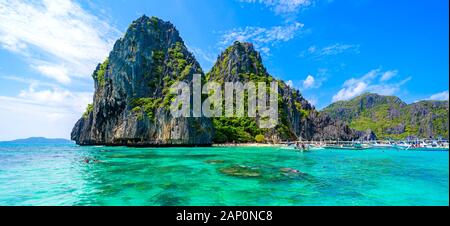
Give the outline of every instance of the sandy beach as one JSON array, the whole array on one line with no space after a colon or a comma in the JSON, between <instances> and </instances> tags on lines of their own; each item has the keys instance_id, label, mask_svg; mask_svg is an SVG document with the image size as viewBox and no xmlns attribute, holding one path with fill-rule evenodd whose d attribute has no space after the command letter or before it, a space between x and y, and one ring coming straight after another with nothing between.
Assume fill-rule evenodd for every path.
<instances>
[{"instance_id":1,"label":"sandy beach","mask_svg":"<svg viewBox=\"0 0 450 226\"><path fill-rule=\"evenodd\" d=\"M223 144L214 144L211 146L216 147L280 147L285 146L282 144L276 144L258 143L234 143L236 144L230 143L227 143Z\"/></svg>"}]
</instances>

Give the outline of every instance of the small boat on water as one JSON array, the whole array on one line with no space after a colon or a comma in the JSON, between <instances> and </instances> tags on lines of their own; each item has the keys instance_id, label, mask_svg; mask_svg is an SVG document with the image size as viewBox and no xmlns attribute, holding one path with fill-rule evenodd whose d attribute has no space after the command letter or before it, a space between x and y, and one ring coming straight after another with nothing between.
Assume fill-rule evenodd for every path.
<instances>
[{"instance_id":1,"label":"small boat on water","mask_svg":"<svg viewBox=\"0 0 450 226\"><path fill-rule=\"evenodd\" d=\"M296 150L301 152L310 151L309 145L301 144L297 144L296 146Z\"/></svg>"},{"instance_id":2,"label":"small boat on water","mask_svg":"<svg viewBox=\"0 0 450 226\"><path fill-rule=\"evenodd\" d=\"M325 149L323 145L308 145L308 149L311 150L324 150Z\"/></svg>"},{"instance_id":3,"label":"small boat on water","mask_svg":"<svg viewBox=\"0 0 450 226\"><path fill-rule=\"evenodd\" d=\"M281 149L288 150L290 150L302 152L311 150L311 149L307 147L303 148L295 146L284 146L286 147L281 147Z\"/></svg>"},{"instance_id":4,"label":"small boat on water","mask_svg":"<svg viewBox=\"0 0 450 226\"><path fill-rule=\"evenodd\" d=\"M372 148L372 146L368 144L358 143L344 143L346 144L330 145L324 146L325 149L332 149L349 150L364 150Z\"/></svg>"},{"instance_id":5,"label":"small boat on water","mask_svg":"<svg viewBox=\"0 0 450 226\"><path fill-rule=\"evenodd\" d=\"M294 144L289 144L286 146L281 147L281 149L292 150L296 150L296 145Z\"/></svg>"},{"instance_id":6,"label":"small boat on water","mask_svg":"<svg viewBox=\"0 0 450 226\"><path fill-rule=\"evenodd\" d=\"M412 145L402 142L398 142L400 143L395 143L391 145L394 149L395 148L403 150L407 150L412 147L410 146Z\"/></svg>"},{"instance_id":7,"label":"small boat on water","mask_svg":"<svg viewBox=\"0 0 450 226\"><path fill-rule=\"evenodd\" d=\"M371 143L372 147L375 148L392 148L392 144L388 142L379 142L375 141Z\"/></svg>"}]
</instances>

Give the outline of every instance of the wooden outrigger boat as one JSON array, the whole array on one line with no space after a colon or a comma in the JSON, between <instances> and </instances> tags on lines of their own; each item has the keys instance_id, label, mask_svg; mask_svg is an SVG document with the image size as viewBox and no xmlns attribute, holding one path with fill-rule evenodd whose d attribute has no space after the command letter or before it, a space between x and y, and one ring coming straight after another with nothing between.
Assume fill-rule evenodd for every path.
<instances>
[{"instance_id":1,"label":"wooden outrigger boat","mask_svg":"<svg viewBox=\"0 0 450 226\"><path fill-rule=\"evenodd\" d=\"M364 150L372 148L372 146L368 144L354 143L345 143L347 144L329 145L323 147L326 149L332 149L349 150Z\"/></svg>"}]
</instances>

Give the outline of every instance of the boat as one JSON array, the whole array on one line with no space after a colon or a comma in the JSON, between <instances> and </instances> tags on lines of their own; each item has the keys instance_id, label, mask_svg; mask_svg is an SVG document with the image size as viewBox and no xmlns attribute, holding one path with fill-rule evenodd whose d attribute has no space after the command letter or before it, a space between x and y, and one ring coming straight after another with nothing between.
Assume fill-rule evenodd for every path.
<instances>
[{"instance_id":1,"label":"boat","mask_svg":"<svg viewBox=\"0 0 450 226\"><path fill-rule=\"evenodd\" d=\"M401 142L398 143L395 143L391 146L394 148L402 150L407 150L411 148L413 146L407 143Z\"/></svg>"},{"instance_id":2,"label":"boat","mask_svg":"<svg viewBox=\"0 0 450 226\"><path fill-rule=\"evenodd\" d=\"M286 146L281 147L281 149L292 150L296 150L296 145L294 144L289 144Z\"/></svg>"},{"instance_id":3,"label":"boat","mask_svg":"<svg viewBox=\"0 0 450 226\"><path fill-rule=\"evenodd\" d=\"M301 152L310 151L310 149L309 145L305 145L303 144L299 146L298 144L295 148L296 150Z\"/></svg>"},{"instance_id":4,"label":"boat","mask_svg":"<svg viewBox=\"0 0 450 226\"><path fill-rule=\"evenodd\" d=\"M390 143L384 142L380 143L376 141L375 140L372 144L371 142L372 147L375 148L392 148L392 144Z\"/></svg>"},{"instance_id":5,"label":"boat","mask_svg":"<svg viewBox=\"0 0 450 226\"><path fill-rule=\"evenodd\" d=\"M372 148L372 146L368 144L364 144L357 142L359 143L350 143L334 145L328 145L323 147L326 149L331 149L348 150L364 150Z\"/></svg>"},{"instance_id":6,"label":"boat","mask_svg":"<svg viewBox=\"0 0 450 226\"><path fill-rule=\"evenodd\" d=\"M310 144L312 145L308 145L308 149L311 150L324 150L325 149L323 145L316 145Z\"/></svg>"}]
</instances>

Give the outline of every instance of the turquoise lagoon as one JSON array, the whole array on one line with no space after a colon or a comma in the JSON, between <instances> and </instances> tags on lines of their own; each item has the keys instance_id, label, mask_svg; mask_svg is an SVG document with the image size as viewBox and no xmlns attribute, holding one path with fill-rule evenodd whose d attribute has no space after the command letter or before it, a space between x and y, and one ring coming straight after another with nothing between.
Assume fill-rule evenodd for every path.
<instances>
[{"instance_id":1,"label":"turquoise lagoon","mask_svg":"<svg viewBox=\"0 0 450 226\"><path fill-rule=\"evenodd\" d=\"M302 153L280 148L238 147L184 148L136 148L114 147L81 147L74 145L6 145L0 145L0 205L178 205L286 205L290 206L319 205L449 205L449 151L400 151L387 149L358 151L332 150L321 150ZM304 173L294 172L292 168Z\"/></svg>"}]
</instances>

